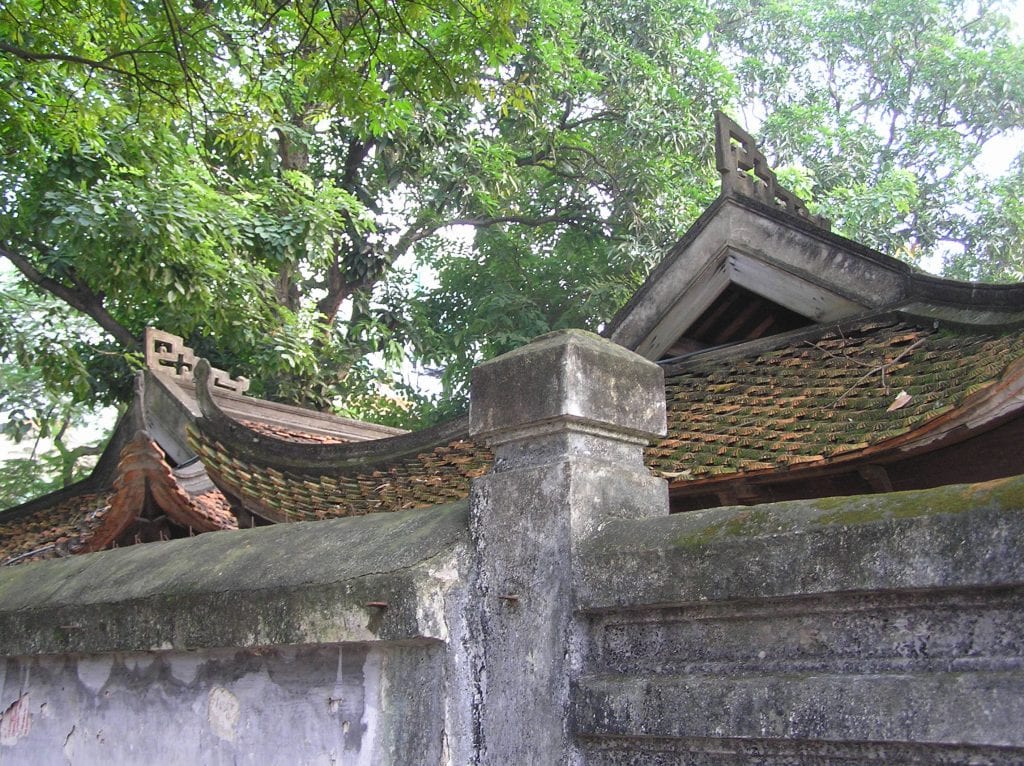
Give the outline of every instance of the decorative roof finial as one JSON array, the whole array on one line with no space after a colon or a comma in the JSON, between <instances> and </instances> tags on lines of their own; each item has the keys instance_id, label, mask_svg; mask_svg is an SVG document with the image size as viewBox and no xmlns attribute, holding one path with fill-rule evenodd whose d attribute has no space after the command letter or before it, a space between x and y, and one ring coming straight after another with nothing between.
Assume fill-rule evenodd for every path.
<instances>
[{"instance_id":1,"label":"decorative roof finial","mask_svg":"<svg viewBox=\"0 0 1024 766\"><path fill-rule=\"evenodd\" d=\"M831 221L825 217L809 213L804 201L778 183L775 175L753 137L737 123L720 111L716 111L716 166L722 177L722 194L736 194L753 198L805 220L827 230L831 230Z\"/></svg>"},{"instance_id":2,"label":"decorative roof finial","mask_svg":"<svg viewBox=\"0 0 1024 766\"><path fill-rule=\"evenodd\" d=\"M148 368L170 375L177 379L187 382L194 382L195 367L198 361L192 349L184 344L183 338L151 327L146 327L144 336L145 352L145 361ZM245 377L231 378L227 372L211 367L214 388L220 391L242 395L248 390L250 381Z\"/></svg>"}]
</instances>

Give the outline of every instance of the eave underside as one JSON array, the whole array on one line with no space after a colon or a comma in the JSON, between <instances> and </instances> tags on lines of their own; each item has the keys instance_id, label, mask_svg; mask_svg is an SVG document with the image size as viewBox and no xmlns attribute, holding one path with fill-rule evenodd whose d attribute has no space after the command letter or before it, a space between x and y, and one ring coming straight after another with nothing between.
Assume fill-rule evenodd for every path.
<instances>
[{"instance_id":1,"label":"eave underside","mask_svg":"<svg viewBox=\"0 0 1024 766\"><path fill-rule=\"evenodd\" d=\"M903 452L897 449L869 451L850 456L845 461L804 466L790 470L769 470L757 472L743 472L701 480L670 483L670 510L675 513L732 505L752 505L770 502L845 496L925 489L952 484L981 482L1024 474L1024 451L1019 447L1024 441L1024 417L1018 414L989 429L966 436L966 431L953 435L946 446L922 448L915 452Z\"/></svg>"}]
</instances>

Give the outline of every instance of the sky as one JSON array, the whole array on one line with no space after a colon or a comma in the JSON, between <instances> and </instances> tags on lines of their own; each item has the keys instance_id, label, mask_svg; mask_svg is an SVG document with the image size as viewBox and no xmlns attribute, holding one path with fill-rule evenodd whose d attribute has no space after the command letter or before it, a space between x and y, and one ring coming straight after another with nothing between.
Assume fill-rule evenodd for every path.
<instances>
[{"instance_id":1,"label":"sky","mask_svg":"<svg viewBox=\"0 0 1024 766\"><path fill-rule=\"evenodd\" d=\"M992 177L996 177L1005 173L1008 169L1008 164L1024 147L1024 131L1016 131L988 142L976 164L977 168ZM1018 0L1011 15L1014 25L1017 38L1024 39L1024 0Z\"/></svg>"}]
</instances>

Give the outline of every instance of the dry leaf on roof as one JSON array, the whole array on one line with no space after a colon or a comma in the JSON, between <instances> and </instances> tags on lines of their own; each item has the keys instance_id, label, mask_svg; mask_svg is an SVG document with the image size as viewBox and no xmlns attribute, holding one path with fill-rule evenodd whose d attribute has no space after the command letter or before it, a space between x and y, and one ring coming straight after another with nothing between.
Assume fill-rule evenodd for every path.
<instances>
[{"instance_id":1,"label":"dry leaf on roof","mask_svg":"<svg viewBox=\"0 0 1024 766\"><path fill-rule=\"evenodd\" d=\"M692 478L693 474L691 470L685 470L676 472L670 471L658 471L658 474L665 479L670 479L683 478L688 479Z\"/></svg>"},{"instance_id":2,"label":"dry leaf on roof","mask_svg":"<svg viewBox=\"0 0 1024 766\"><path fill-rule=\"evenodd\" d=\"M887 412L892 412L900 409L905 406L914 398L904 390L901 390L887 409Z\"/></svg>"}]
</instances>

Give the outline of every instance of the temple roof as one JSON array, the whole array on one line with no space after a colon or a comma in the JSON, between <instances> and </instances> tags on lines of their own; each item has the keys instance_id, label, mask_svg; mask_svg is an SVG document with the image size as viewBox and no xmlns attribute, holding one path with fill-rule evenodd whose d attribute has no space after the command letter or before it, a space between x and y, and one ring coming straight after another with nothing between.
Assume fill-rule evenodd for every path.
<instances>
[{"instance_id":1,"label":"temple roof","mask_svg":"<svg viewBox=\"0 0 1024 766\"><path fill-rule=\"evenodd\" d=\"M661 364L664 370L669 433L645 452L651 472L668 479L674 509L927 487L1024 473L1024 312L1024 285L969 285L922 275L906 265L837 235L777 182L750 136L722 116L718 126L723 192L609 325L608 336ZM148 370L141 376L134 404L89 481L0 514L0 564L84 552L110 545L245 526L428 507L467 496L471 479L487 471L492 454L470 438L465 417L414 434L246 397L247 384L203 363L176 337L150 330L146 335Z\"/></svg>"},{"instance_id":2,"label":"temple roof","mask_svg":"<svg viewBox=\"0 0 1024 766\"><path fill-rule=\"evenodd\" d=\"M796 480L802 473L851 464L857 470L880 466L967 440L1020 415L1024 400L1024 333L1021 329L982 330L950 327L900 314L881 315L695 355L665 367L670 436L646 452L651 469L669 479L675 495L757 475L773 482ZM1019 453L1010 450L1008 472L1024 471ZM855 491L872 491L869 483Z\"/></svg>"},{"instance_id":3,"label":"temple roof","mask_svg":"<svg viewBox=\"0 0 1024 766\"><path fill-rule=\"evenodd\" d=\"M965 439L1019 413L1024 399L1024 330L999 331L937 326L934 321L887 313L840 325L824 326L699 354L665 367L669 434L647 450L647 463L655 474L670 480L673 490L695 489L710 480L739 479L776 471L791 479L802 469L898 457ZM465 421L459 419L404 445L394 439L332 448L303 445L283 456L278 450L289 445L220 431L205 417L192 430L193 443L215 481L228 495L276 522L426 506L466 495L470 479L484 472L491 459L490 452L471 441ZM298 459L296 451L306 451L308 460Z\"/></svg>"},{"instance_id":4,"label":"temple roof","mask_svg":"<svg viewBox=\"0 0 1024 766\"><path fill-rule=\"evenodd\" d=\"M107 547L238 528L237 511L211 479L204 464L189 445L188 428L201 415L193 374L199 360L179 337L150 328L145 333L146 370L138 375L132 405L115 428L113 435L91 476L76 484L0 513L0 565L95 551ZM295 443L327 445L403 434L401 430L245 396L248 380L231 378L225 371L209 368L205 395L223 414L255 433L270 435Z\"/></svg>"},{"instance_id":5,"label":"temple roof","mask_svg":"<svg viewBox=\"0 0 1024 766\"><path fill-rule=\"evenodd\" d=\"M664 360L717 346L760 338L803 327L838 322L883 311L898 311L951 324L997 328L1024 322L1024 284L996 285L957 282L923 274L907 264L832 232L824 220L811 214L778 184L753 139L724 115L719 115L717 153L722 182L721 194L651 273L647 280L609 323L607 337L652 360Z\"/></svg>"}]
</instances>

